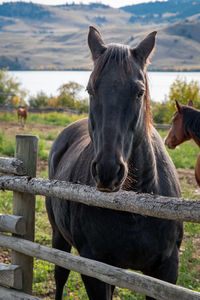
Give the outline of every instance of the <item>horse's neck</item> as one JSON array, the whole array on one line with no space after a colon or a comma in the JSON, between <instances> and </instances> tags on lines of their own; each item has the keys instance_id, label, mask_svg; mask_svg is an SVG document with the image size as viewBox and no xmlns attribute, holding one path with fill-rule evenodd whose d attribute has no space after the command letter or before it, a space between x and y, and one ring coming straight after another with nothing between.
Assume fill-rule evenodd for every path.
<instances>
[{"instance_id":1,"label":"horse's neck","mask_svg":"<svg viewBox=\"0 0 200 300\"><path fill-rule=\"evenodd\" d=\"M200 147L200 111L195 110L194 112L193 110L191 117L188 117L188 119L186 114L185 118L189 120L185 122L185 130L189 137L190 138L194 140L196 144Z\"/></svg>"},{"instance_id":2,"label":"horse's neck","mask_svg":"<svg viewBox=\"0 0 200 300\"><path fill-rule=\"evenodd\" d=\"M125 183L125 189L128 189L133 190L137 192L142 192L153 193L155 192L155 188L157 185L157 172L155 155L150 140L151 138L147 135L146 135L143 140L141 144L135 149L133 149L132 154L129 160L128 166L129 170L127 179Z\"/></svg>"},{"instance_id":3,"label":"horse's neck","mask_svg":"<svg viewBox=\"0 0 200 300\"><path fill-rule=\"evenodd\" d=\"M199 131L199 136L196 135L198 134L191 132L190 134L192 139L194 140L196 144L200 147L200 133Z\"/></svg>"}]
</instances>

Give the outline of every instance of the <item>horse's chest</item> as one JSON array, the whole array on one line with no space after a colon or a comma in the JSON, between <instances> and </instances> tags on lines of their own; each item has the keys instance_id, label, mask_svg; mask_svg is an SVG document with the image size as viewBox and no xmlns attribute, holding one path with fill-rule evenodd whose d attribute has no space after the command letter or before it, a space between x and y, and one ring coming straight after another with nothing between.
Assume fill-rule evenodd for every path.
<instances>
[{"instance_id":1,"label":"horse's chest","mask_svg":"<svg viewBox=\"0 0 200 300\"><path fill-rule=\"evenodd\" d=\"M120 266L127 267L141 268L142 263L152 262L159 253L163 252L163 248L168 244L169 237L166 236L165 246L161 244L161 235L163 240L162 232L159 232L157 226L154 226L153 222L150 223L148 218L142 216L119 212L98 208L89 208L85 210L84 206L82 212L79 209L77 218L73 214L73 219L71 224L73 229L72 233L75 244L81 255L91 256L95 259Z\"/></svg>"}]
</instances>

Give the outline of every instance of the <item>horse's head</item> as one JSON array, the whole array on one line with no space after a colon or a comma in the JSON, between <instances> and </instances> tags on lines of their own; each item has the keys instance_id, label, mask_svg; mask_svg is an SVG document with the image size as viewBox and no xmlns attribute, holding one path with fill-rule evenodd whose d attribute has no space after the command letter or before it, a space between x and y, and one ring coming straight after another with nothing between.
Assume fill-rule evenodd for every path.
<instances>
[{"instance_id":1,"label":"horse's head","mask_svg":"<svg viewBox=\"0 0 200 300\"><path fill-rule=\"evenodd\" d=\"M89 31L88 42L94 63L94 69L91 75L87 88L90 96L89 131L94 147L95 156L91 168L93 177L99 190L110 192L118 190L127 176L127 163L131 153L132 147L136 147L140 142L150 122L150 115L148 97L148 87L146 79L146 67L148 59L154 49L156 32L151 33L135 48L131 48L127 46L116 44L105 45L100 34L97 29L91 26Z\"/></svg>"},{"instance_id":2,"label":"horse's head","mask_svg":"<svg viewBox=\"0 0 200 300\"><path fill-rule=\"evenodd\" d=\"M170 149L174 149L179 145L190 138L186 132L184 128L184 122L183 124L184 115L184 111L186 108L186 106L182 106L177 100L175 100L176 106L176 111L172 120L172 125L166 138L165 139L165 143ZM192 106L193 108L193 103L190 99L188 102L188 106Z\"/></svg>"}]
</instances>

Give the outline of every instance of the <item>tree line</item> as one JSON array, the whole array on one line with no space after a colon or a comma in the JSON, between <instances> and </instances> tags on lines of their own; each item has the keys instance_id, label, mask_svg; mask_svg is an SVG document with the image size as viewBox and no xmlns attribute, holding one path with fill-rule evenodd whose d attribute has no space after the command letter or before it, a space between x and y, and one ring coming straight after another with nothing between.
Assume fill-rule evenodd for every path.
<instances>
[{"instance_id":1,"label":"tree line","mask_svg":"<svg viewBox=\"0 0 200 300\"><path fill-rule=\"evenodd\" d=\"M33 108L44 108L48 107L55 108L62 108L66 107L75 109L83 113L89 113L89 108L88 99L79 99L79 93L83 90L83 86L75 82L69 82L59 87L57 96L47 96L44 92L40 92L35 96L29 96L29 97L26 103L25 99L27 95L25 91L21 88L21 84L9 74L7 70L0 70L0 105L14 105L12 106L27 105ZM166 124L170 124L173 115L175 111L175 100L177 100L182 104L187 104L188 100L192 100L194 104L195 108L200 109L200 86L199 82L193 80L187 83L186 79L182 79L178 77L172 84L170 87L169 95L166 96L164 102L151 101L151 104L153 119L155 123Z\"/></svg>"}]
</instances>

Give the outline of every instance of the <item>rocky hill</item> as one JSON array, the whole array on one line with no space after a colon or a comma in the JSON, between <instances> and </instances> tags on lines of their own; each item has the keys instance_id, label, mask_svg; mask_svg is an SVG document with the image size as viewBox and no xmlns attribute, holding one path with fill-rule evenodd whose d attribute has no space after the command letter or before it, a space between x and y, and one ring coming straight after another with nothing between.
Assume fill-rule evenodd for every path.
<instances>
[{"instance_id":1,"label":"rocky hill","mask_svg":"<svg viewBox=\"0 0 200 300\"><path fill-rule=\"evenodd\" d=\"M148 33L153 30L158 30L158 38L157 49L152 61L150 68L156 70L177 70L186 69L200 70L200 0L189 1L189 0L169 0L166 2L156 2L130 6L119 9L112 8L108 6L96 3L88 5L67 5L57 6L37 5L32 3L18 2L3 3L0 7L0 68L7 67L14 70L27 69L69 69L74 68L78 69L91 67L90 55L87 44L87 38L88 26L91 24L98 27L104 36L106 42L119 42L128 44L133 47Z\"/></svg>"}]
</instances>

